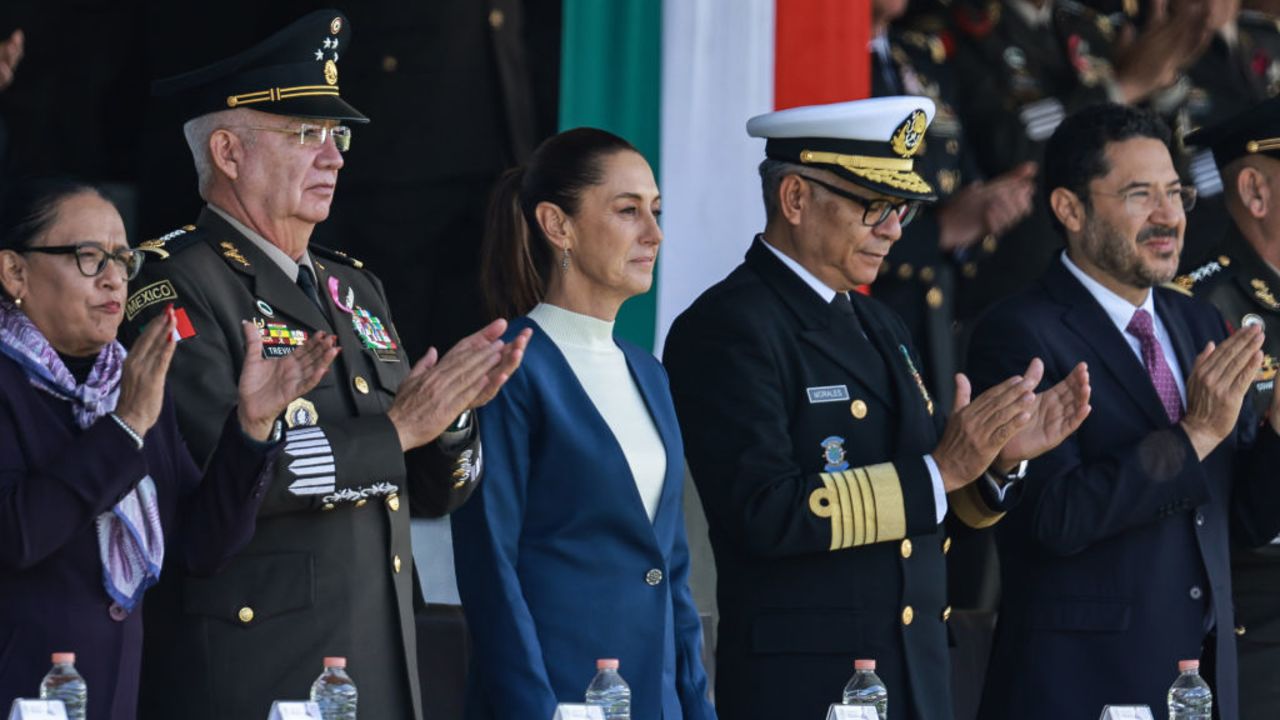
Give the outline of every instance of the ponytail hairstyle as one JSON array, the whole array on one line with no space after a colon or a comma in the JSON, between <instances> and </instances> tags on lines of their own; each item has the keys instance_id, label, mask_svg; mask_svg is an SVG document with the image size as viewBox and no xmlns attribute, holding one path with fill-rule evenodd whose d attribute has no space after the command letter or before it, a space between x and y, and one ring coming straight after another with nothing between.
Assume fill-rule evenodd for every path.
<instances>
[{"instance_id":1,"label":"ponytail hairstyle","mask_svg":"<svg viewBox=\"0 0 1280 720\"><path fill-rule=\"evenodd\" d=\"M550 202L571 216L578 212L582 192L604 181L603 160L612 154L623 151L638 152L629 142L605 130L583 127L562 132L545 140L534 152L524 166L508 170L500 177L491 195L481 253L481 283L485 306L490 318L523 316L543 299L558 259L536 218L536 207L543 202Z\"/></svg>"}]
</instances>

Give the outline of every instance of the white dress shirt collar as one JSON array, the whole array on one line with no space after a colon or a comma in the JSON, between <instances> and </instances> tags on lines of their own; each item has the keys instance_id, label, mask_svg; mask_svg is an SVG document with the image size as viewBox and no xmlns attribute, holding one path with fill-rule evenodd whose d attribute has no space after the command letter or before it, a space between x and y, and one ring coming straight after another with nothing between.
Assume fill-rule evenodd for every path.
<instances>
[{"instance_id":1,"label":"white dress shirt collar","mask_svg":"<svg viewBox=\"0 0 1280 720\"><path fill-rule=\"evenodd\" d=\"M1072 261L1065 251L1062 255L1063 264L1075 276L1102 307L1115 326L1124 334L1136 310L1145 309L1154 321L1156 317L1154 302L1154 293L1148 288L1145 299L1138 307L1112 291L1087 274Z\"/></svg>"},{"instance_id":2,"label":"white dress shirt collar","mask_svg":"<svg viewBox=\"0 0 1280 720\"><path fill-rule=\"evenodd\" d=\"M767 248L787 267L808 285L825 303L830 304L834 298L837 291L830 288L802 265L772 245L761 235L759 237L763 245Z\"/></svg>"}]
</instances>

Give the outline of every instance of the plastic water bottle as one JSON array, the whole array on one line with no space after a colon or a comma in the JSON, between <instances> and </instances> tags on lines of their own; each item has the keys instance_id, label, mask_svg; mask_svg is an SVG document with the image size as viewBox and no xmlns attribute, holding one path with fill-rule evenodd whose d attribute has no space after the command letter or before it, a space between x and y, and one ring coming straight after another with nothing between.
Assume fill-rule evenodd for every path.
<instances>
[{"instance_id":1,"label":"plastic water bottle","mask_svg":"<svg viewBox=\"0 0 1280 720\"><path fill-rule=\"evenodd\" d=\"M52 668L40 683L39 698L47 700L62 700L69 720L85 720L87 704L87 686L83 678L74 668L75 654L70 652L58 652L52 654Z\"/></svg>"},{"instance_id":2,"label":"plastic water bottle","mask_svg":"<svg viewBox=\"0 0 1280 720\"><path fill-rule=\"evenodd\" d=\"M1199 674L1199 660L1183 660L1178 663L1179 676L1175 680L1167 694L1168 714L1170 720L1212 720L1212 693L1210 687Z\"/></svg>"},{"instance_id":3,"label":"plastic water bottle","mask_svg":"<svg viewBox=\"0 0 1280 720\"><path fill-rule=\"evenodd\" d=\"M325 657L323 660L324 670L311 687L310 700L318 705L323 720L357 720L357 688L345 670L346 664L346 657Z\"/></svg>"},{"instance_id":4,"label":"plastic water bottle","mask_svg":"<svg viewBox=\"0 0 1280 720\"><path fill-rule=\"evenodd\" d=\"M857 659L854 663L855 673L846 685L843 691L842 704L856 706L867 706L874 707L880 720L887 720L888 693L885 685L875 672L876 661L872 659Z\"/></svg>"},{"instance_id":5,"label":"plastic water bottle","mask_svg":"<svg viewBox=\"0 0 1280 720\"><path fill-rule=\"evenodd\" d=\"M586 690L585 701L587 705L601 707L606 720L630 720L631 691L628 685L618 672L619 663L618 659L598 659L597 664L597 673Z\"/></svg>"}]
</instances>

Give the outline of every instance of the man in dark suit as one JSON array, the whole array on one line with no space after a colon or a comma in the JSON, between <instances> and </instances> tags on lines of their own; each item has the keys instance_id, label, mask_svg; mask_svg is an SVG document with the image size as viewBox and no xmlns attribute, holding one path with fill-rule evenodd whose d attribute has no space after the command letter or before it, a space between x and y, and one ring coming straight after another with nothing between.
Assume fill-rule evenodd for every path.
<instances>
[{"instance_id":1,"label":"man in dark suit","mask_svg":"<svg viewBox=\"0 0 1280 720\"><path fill-rule=\"evenodd\" d=\"M1232 326L1239 327L1257 325L1264 330L1263 361L1251 384L1250 398L1257 415L1264 416L1274 399L1277 370L1280 365L1280 276L1280 178L1280 99L1271 99L1219 125L1198 131L1188 141L1211 149L1223 180L1226 207L1234 222L1210 256L1214 259L1175 279L1174 285L1212 303ZM1280 536L1261 548L1235 548L1231 555L1239 657L1241 718L1270 717L1280 705Z\"/></svg>"},{"instance_id":2,"label":"man in dark suit","mask_svg":"<svg viewBox=\"0 0 1280 720\"><path fill-rule=\"evenodd\" d=\"M1023 484L1022 500L998 529L1004 590L982 711L984 720L1036 717L1041 720L1093 717L1107 704L1144 704L1161 709L1180 660L1203 657L1221 718L1238 717L1235 641L1228 552L1229 535L1257 546L1280 531L1280 489L1273 478L1280 459L1280 407L1271 404L1264 426L1242 401L1261 362L1262 332L1251 326L1231 335L1214 307L1159 286L1174 277L1193 190L1181 185L1168 148L1169 131L1156 117L1134 109L1106 103L1068 117L1047 144L1042 174L1048 201L1068 246L1032 289L993 308L976 329L969 356L977 387L987 386L1031 356L1043 358L1049 383L1083 360L1090 365L1096 410L1070 439L1035 462Z\"/></svg>"},{"instance_id":3,"label":"man in dark suit","mask_svg":"<svg viewBox=\"0 0 1280 720\"><path fill-rule=\"evenodd\" d=\"M171 386L184 436L196 457L204 460L215 446L217 421L233 405L238 370L245 352L241 323L256 324L267 356L288 354L319 330L337 335L342 352L324 381L284 413L289 429L249 546L216 575L199 579L169 567L147 614L140 718L263 718L275 698L304 698L324 655L344 656L360 694L361 715L379 718L421 718L412 603L415 574L410 544L409 505L429 516L447 513L467 499L477 480L482 457L470 410L490 399L517 364L526 336L502 348L502 320L467 338L437 362L434 349L412 369L390 316L382 284L356 260L310 244L311 232L327 215L352 130L339 123L368 121L339 95L337 58L348 51L349 23L340 13L319 10L239 55L163 82L157 87L189 110L184 129L207 205L196 223L142 245L158 258L138 279L127 303L125 333L136 335L152 315L172 305L179 317Z\"/></svg>"},{"instance_id":4,"label":"man in dark suit","mask_svg":"<svg viewBox=\"0 0 1280 720\"><path fill-rule=\"evenodd\" d=\"M839 697L855 658L873 658L889 692L894 717L910 720L950 719L945 554L950 544L939 526L948 509L976 526L998 521L1010 472L1070 432L1088 411L1085 369L1038 398L1027 389L1039 381L1040 365L1033 360L1005 383L970 402L967 379L957 376L956 411L947 421L927 390L912 342L901 320L884 305L850 290L871 281L919 201L933 198L933 188L913 169L934 104L922 97L891 97L782 111L751 119L747 131L768 140L761 173L768 223L736 271L702 295L673 325L664 353L690 466L708 519L718 578L717 713L726 720L817 716ZM1000 475L973 482L994 466Z\"/></svg>"}]
</instances>

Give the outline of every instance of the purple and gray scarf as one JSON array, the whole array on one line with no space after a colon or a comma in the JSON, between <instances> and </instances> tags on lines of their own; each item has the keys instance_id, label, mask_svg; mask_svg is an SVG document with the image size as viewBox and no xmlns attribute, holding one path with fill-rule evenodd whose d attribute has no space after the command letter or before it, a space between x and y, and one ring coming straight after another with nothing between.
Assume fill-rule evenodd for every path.
<instances>
[{"instance_id":1,"label":"purple and gray scarf","mask_svg":"<svg viewBox=\"0 0 1280 720\"><path fill-rule=\"evenodd\" d=\"M87 428L116 408L126 350L115 340L100 352L85 383L79 384L42 333L22 311L6 300L0 300L0 352L20 365L34 387L70 403L76 423L82 430ZM118 504L95 519L106 593L127 611L131 611L147 589L158 580L163 561L165 547L153 479L146 474Z\"/></svg>"}]
</instances>

